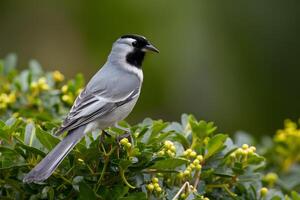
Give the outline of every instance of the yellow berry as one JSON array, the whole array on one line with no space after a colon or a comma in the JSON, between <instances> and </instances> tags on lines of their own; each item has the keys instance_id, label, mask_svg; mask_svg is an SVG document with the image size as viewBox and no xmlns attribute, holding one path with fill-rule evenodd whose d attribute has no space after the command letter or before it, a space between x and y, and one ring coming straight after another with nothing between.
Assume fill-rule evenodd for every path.
<instances>
[{"instance_id":1,"label":"yellow berry","mask_svg":"<svg viewBox=\"0 0 300 200\"><path fill-rule=\"evenodd\" d=\"M249 145L247 144L243 144L242 147L244 150L248 149L249 147Z\"/></svg>"},{"instance_id":2,"label":"yellow berry","mask_svg":"<svg viewBox=\"0 0 300 200\"><path fill-rule=\"evenodd\" d=\"M268 191L269 190L265 187L263 187L262 189L261 187L260 193L262 197L265 197L267 195Z\"/></svg>"},{"instance_id":3,"label":"yellow berry","mask_svg":"<svg viewBox=\"0 0 300 200\"><path fill-rule=\"evenodd\" d=\"M162 188L161 187L157 187L156 189L155 187L156 192L160 193L162 190Z\"/></svg>"},{"instance_id":4,"label":"yellow berry","mask_svg":"<svg viewBox=\"0 0 300 200\"><path fill-rule=\"evenodd\" d=\"M234 152L230 154L230 158L234 159L236 157L236 153Z\"/></svg>"},{"instance_id":5,"label":"yellow berry","mask_svg":"<svg viewBox=\"0 0 300 200\"><path fill-rule=\"evenodd\" d=\"M48 90L49 88L49 86L46 82L45 84L43 84L39 87L43 90Z\"/></svg>"},{"instance_id":6,"label":"yellow berry","mask_svg":"<svg viewBox=\"0 0 300 200\"><path fill-rule=\"evenodd\" d=\"M124 138L120 140L120 144L125 145L130 142L128 140L127 138Z\"/></svg>"},{"instance_id":7,"label":"yellow berry","mask_svg":"<svg viewBox=\"0 0 300 200\"><path fill-rule=\"evenodd\" d=\"M195 158L198 160L200 161L198 162L202 162L203 160L203 156L202 155L199 155Z\"/></svg>"},{"instance_id":8,"label":"yellow berry","mask_svg":"<svg viewBox=\"0 0 300 200\"><path fill-rule=\"evenodd\" d=\"M181 179L181 177L182 179L184 175L183 172L179 172L177 175L177 177Z\"/></svg>"},{"instance_id":9,"label":"yellow berry","mask_svg":"<svg viewBox=\"0 0 300 200\"><path fill-rule=\"evenodd\" d=\"M186 151L189 155L193 150L189 148L189 149L186 150Z\"/></svg>"},{"instance_id":10,"label":"yellow berry","mask_svg":"<svg viewBox=\"0 0 300 200\"><path fill-rule=\"evenodd\" d=\"M30 86L31 90L32 88L33 90L38 88L38 84L35 82L31 82Z\"/></svg>"},{"instance_id":11,"label":"yellow berry","mask_svg":"<svg viewBox=\"0 0 300 200\"><path fill-rule=\"evenodd\" d=\"M183 173L185 176L189 176L191 172L190 171L186 169Z\"/></svg>"},{"instance_id":12,"label":"yellow berry","mask_svg":"<svg viewBox=\"0 0 300 200\"><path fill-rule=\"evenodd\" d=\"M203 200L210 200L208 199L210 198L207 197L203 198Z\"/></svg>"},{"instance_id":13,"label":"yellow berry","mask_svg":"<svg viewBox=\"0 0 300 200\"><path fill-rule=\"evenodd\" d=\"M124 145L128 148L131 148L132 144L128 142L129 143L127 143Z\"/></svg>"},{"instance_id":14,"label":"yellow berry","mask_svg":"<svg viewBox=\"0 0 300 200\"><path fill-rule=\"evenodd\" d=\"M65 93L68 91L68 85L64 85L65 86L62 86L61 90L64 94Z\"/></svg>"},{"instance_id":15,"label":"yellow berry","mask_svg":"<svg viewBox=\"0 0 300 200\"><path fill-rule=\"evenodd\" d=\"M53 76L54 81L59 82L63 81L64 79L64 75L60 72L56 70L56 72L55 70L52 74L52 78Z\"/></svg>"},{"instance_id":16,"label":"yellow berry","mask_svg":"<svg viewBox=\"0 0 300 200\"><path fill-rule=\"evenodd\" d=\"M176 150L176 148L173 144L170 148L171 151L175 152Z\"/></svg>"},{"instance_id":17,"label":"yellow berry","mask_svg":"<svg viewBox=\"0 0 300 200\"><path fill-rule=\"evenodd\" d=\"M165 153L166 152L162 150L158 152L158 156L163 156Z\"/></svg>"},{"instance_id":18,"label":"yellow berry","mask_svg":"<svg viewBox=\"0 0 300 200\"><path fill-rule=\"evenodd\" d=\"M194 169L195 167L196 166L192 163L189 165L191 169Z\"/></svg>"},{"instance_id":19,"label":"yellow berry","mask_svg":"<svg viewBox=\"0 0 300 200\"><path fill-rule=\"evenodd\" d=\"M71 97L68 95L63 95L62 98L63 101L68 102L69 102Z\"/></svg>"},{"instance_id":20,"label":"yellow berry","mask_svg":"<svg viewBox=\"0 0 300 200\"><path fill-rule=\"evenodd\" d=\"M149 191L153 191L154 187L155 186L151 183L146 186Z\"/></svg>"},{"instance_id":21,"label":"yellow berry","mask_svg":"<svg viewBox=\"0 0 300 200\"><path fill-rule=\"evenodd\" d=\"M38 84L41 85L46 83L46 78L45 77L41 77L40 79L39 77Z\"/></svg>"},{"instance_id":22,"label":"yellow berry","mask_svg":"<svg viewBox=\"0 0 300 200\"><path fill-rule=\"evenodd\" d=\"M154 188L156 188L160 187L158 183L154 183L153 182Z\"/></svg>"},{"instance_id":23,"label":"yellow berry","mask_svg":"<svg viewBox=\"0 0 300 200\"><path fill-rule=\"evenodd\" d=\"M186 194L184 193L183 193L179 196L183 199L187 198L186 197Z\"/></svg>"},{"instance_id":24,"label":"yellow berry","mask_svg":"<svg viewBox=\"0 0 300 200\"><path fill-rule=\"evenodd\" d=\"M238 148L235 153L237 154L235 155L242 155L243 153L243 149L239 148Z\"/></svg>"},{"instance_id":25,"label":"yellow berry","mask_svg":"<svg viewBox=\"0 0 300 200\"><path fill-rule=\"evenodd\" d=\"M153 177L152 180L153 183L158 183L159 180L157 179L159 178Z\"/></svg>"},{"instance_id":26,"label":"yellow berry","mask_svg":"<svg viewBox=\"0 0 300 200\"><path fill-rule=\"evenodd\" d=\"M201 170L202 169L202 165L199 164L194 167L198 170Z\"/></svg>"},{"instance_id":27,"label":"yellow berry","mask_svg":"<svg viewBox=\"0 0 300 200\"><path fill-rule=\"evenodd\" d=\"M190 157L196 157L197 153L194 151L193 151L190 153Z\"/></svg>"},{"instance_id":28,"label":"yellow berry","mask_svg":"<svg viewBox=\"0 0 300 200\"><path fill-rule=\"evenodd\" d=\"M193 162L194 165L196 165L200 163L201 162L197 159L196 158Z\"/></svg>"},{"instance_id":29,"label":"yellow berry","mask_svg":"<svg viewBox=\"0 0 300 200\"><path fill-rule=\"evenodd\" d=\"M256 151L256 147L255 146L251 146L250 148L254 153Z\"/></svg>"}]
</instances>

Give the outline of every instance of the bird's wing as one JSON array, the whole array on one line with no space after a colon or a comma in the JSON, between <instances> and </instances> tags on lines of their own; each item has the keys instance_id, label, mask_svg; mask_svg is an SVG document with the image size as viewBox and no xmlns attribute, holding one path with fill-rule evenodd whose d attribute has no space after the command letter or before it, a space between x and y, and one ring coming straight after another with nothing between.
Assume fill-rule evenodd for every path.
<instances>
[{"instance_id":1,"label":"bird's wing","mask_svg":"<svg viewBox=\"0 0 300 200\"><path fill-rule=\"evenodd\" d=\"M59 135L64 132L72 130L80 126L85 125L90 122L98 118L100 118L106 114L111 112L118 107L129 102L134 98L138 97L140 89L141 88L137 87L130 91L129 91L121 97L119 96L115 98L105 95L105 91L93 91L92 93L84 89L76 99L68 115L55 135Z\"/></svg>"}]
</instances>

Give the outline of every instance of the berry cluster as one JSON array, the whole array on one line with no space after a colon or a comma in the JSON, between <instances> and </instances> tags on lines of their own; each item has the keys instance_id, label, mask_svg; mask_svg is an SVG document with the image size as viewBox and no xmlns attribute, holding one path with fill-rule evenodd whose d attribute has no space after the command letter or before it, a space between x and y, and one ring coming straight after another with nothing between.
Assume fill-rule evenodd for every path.
<instances>
[{"instance_id":1,"label":"berry cluster","mask_svg":"<svg viewBox=\"0 0 300 200\"><path fill-rule=\"evenodd\" d=\"M132 145L127 138L124 138L120 140L120 145L124 147L124 148L128 150L129 149L133 146Z\"/></svg>"},{"instance_id":2,"label":"berry cluster","mask_svg":"<svg viewBox=\"0 0 300 200\"><path fill-rule=\"evenodd\" d=\"M255 154L256 148L254 146L250 146L250 148L248 144L243 144L241 148L239 148L232 153L230 155L231 160L234 161L242 161L246 162L248 159L248 157Z\"/></svg>"},{"instance_id":3,"label":"berry cluster","mask_svg":"<svg viewBox=\"0 0 300 200\"><path fill-rule=\"evenodd\" d=\"M153 192L153 191L157 193L161 193L162 192L162 188L160 187L158 178L154 177L153 177L151 181L151 183L147 184L147 185L146 187L149 192Z\"/></svg>"},{"instance_id":4,"label":"berry cluster","mask_svg":"<svg viewBox=\"0 0 300 200\"><path fill-rule=\"evenodd\" d=\"M172 142L168 140L167 139L164 143L164 145L162 149L162 151L161 149L158 153L158 156L162 156L167 155L171 157L174 157L176 154L176 148L173 142Z\"/></svg>"},{"instance_id":5,"label":"berry cluster","mask_svg":"<svg viewBox=\"0 0 300 200\"><path fill-rule=\"evenodd\" d=\"M196 158L193 161L192 159L190 163L183 172L179 172L178 177L178 178L182 179L183 178L190 177L194 171L196 172L201 170L202 168L201 162L202 163L204 159L202 155L197 155L196 152L191 150L192 149L187 149L184 153L185 156L189 158L194 157L192 158Z\"/></svg>"}]
</instances>

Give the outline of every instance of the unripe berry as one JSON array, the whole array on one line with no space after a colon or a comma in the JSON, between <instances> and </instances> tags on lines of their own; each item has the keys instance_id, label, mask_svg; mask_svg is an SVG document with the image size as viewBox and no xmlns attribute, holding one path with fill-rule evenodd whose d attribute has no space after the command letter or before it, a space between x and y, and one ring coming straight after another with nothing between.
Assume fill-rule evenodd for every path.
<instances>
[{"instance_id":1,"label":"unripe berry","mask_svg":"<svg viewBox=\"0 0 300 200\"><path fill-rule=\"evenodd\" d=\"M155 186L151 183L146 186L149 191L153 191L154 187Z\"/></svg>"},{"instance_id":2,"label":"unripe berry","mask_svg":"<svg viewBox=\"0 0 300 200\"><path fill-rule=\"evenodd\" d=\"M197 159L196 158L193 162L194 165L196 165L200 163L201 162Z\"/></svg>"},{"instance_id":3,"label":"unripe berry","mask_svg":"<svg viewBox=\"0 0 300 200\"><path fill-rule=\"evenodd\" d=\"M156 192L160 193L162 190L162 188L161 187L157 187L156 189L155 187Z\"/></svg>"},{"instance_id":4,"label":"unripe berry","mask_svg":"<svg viewBox=\"0 0 300 200\"><path fill-rule=\"evenodd\" d=\"M183 193L179 196L183 199L187 198L186 197L186 194L184 193Z\"/></svg>"},{"instance_id":5,"label":"unripe berry","mask_svg":"<svg viewBox=\"0 0 300 200\"><path fill-rule=\"evenodd\" d=\"M184 155L186 157L188 154L187 150L186 152L185 150L183 153L183 157Z\"/></svg>"},{"instance_id":6,"label":"unripe berry","mask_svg":"<svg viewBox=\"0 0 300 200\"><path fill-rule=\"evenodd\" d=\"M193 150L190 154L191 157L196 157L197 153L194 151Z\"/></svg>"},{"instance_id":7,"label":"unripe berry","mask_svg":"<svg viewBox=\"0 0 300 200\"><path fill-rule=\"evenodd\" d=\"M171 150L167 150L167 154L170 156L172 156L174 154Z\"/></svg>"},{"instance_id":8,"label":"unripe berry","mask_svg":"<svg viewBox=\"0 0 300 200\"><path fill-rule=\"evenodd\" d=\"M125 145L129 142L127 138L123 138L122 140L121 138L120 144Z\"/></svg>"},{"instance_id":9,"label":"unripe berry","mask_svg":"<svg viewBox=\"0 0 300 200\"><path fill-rule=\"evenodd\" d=\"M189 154L192 152L192 148L191 150L190 148L185 151Z\"/></svg>"},{"instance_id":10,"label":"unripe berry","mask_svg":"<svg viewBox=\"0 0 300 200\"><path fill-rule=\"evenodd\" d=\"M267 195L268 191L269 190L265 187L263 187L263 189L262 187L260 191L261 197L265 197Z\"/></svg>"},{"instance_id":11,"label":"unripe berry","mask_svg":"<svg viewBox=\"0 0 300 200\"><path fill-rule=\"evenodd\" d=\"M256 151L256 147L255 146L251 146L250 149L254 150L252 151L255 152Z\"/></svg>"},{"instance_id":12,"label":"unripe berry","mask_svg":"<svg viewBox=\"0 0 300 200\"><path fill-rule=\"evenodd\" d=\"M154 188L156 188L160 187L158 183L154 183L153 182Z\"/></svg>"},{"instance_id":13,"label":"unripe berry","mask_svg":"<svg viewBox=\"0 0 300 200\"><path fill-rule=\"evenodd\" d=\"M158 152L158 156L162 156L166 153L162 150Z\"/></svg>"},{"instance_id":14,"label":"unripe berry","mask_svg":"<svg viewBox=\"0 0 300 200\"><path fill-rule=\"evenodd\" d=\"M249 148L249 145L247 144L243 144L242 146L242 150L243 149L245 150Z\"/></svg>"},{"instance_id":15,"label":"unripe berry","mask_svg":"<svg viewBox=\"0 0 300 200\"><path fill-rule=\"evenodd\" d=\"M202 165L199 164L195 166L197 170L201 170L202 169Z\"/></svg>"},{"instance_id":16,"label":"unripe berry","mask_svg":"<svg viewBox=\"0 0 300 200\"><path fill-rule=\"evenodd\" d=\"M243 149L239 148L235 151L236 155L242 155L243 153Z\"/></svg>"},{"instance_id":17,"label":"unripe berry","mask_svg":"<svg viewBox=\"0 0 300 200\"><path fill-rule=\"evenodd\" d=\"M202 155L198 155L196 159L200 161L198 162L202 162L203 160L203 156Z\"/></svg>"},{"instance_id":18,"label":"unripe berry","mask_svg":"<svg viewBox=\"0 0 300 200\"><path fill-rule=\"evenodd\" d=\"M177 175L178 178L182 179L184 175L183 172L179 172Z\"/></svg>"},{"instance_id":19,"label":"unripe berry","mask_svg":"<svg viewBox=\"0 0 300 200\"><path fill-rule=\"evenodd\" d=\"M128 143L125 144L127 148L131 148L132 144L128 142Z\"/></svg>"},{"instance_id":20,"label":"unripe berry","mask_svg":"<svg viewBox=\"0 0 300 200\"><path fill-rule=\"evenodd\" d=\"M153 177L152 180L153 183L158 183L159 180L157 179L159 178Z\"/></svg>"},{"instance_id":21,"label":"unripe berry","mask_svg":"<svg viewBox=\"0 0 300 200\"><path fill-rule=\"evenodd\" d=\"M176 148L173 144L170 149L171 151L175 152L176 150Z\"/></svg>"},{"instance_id":22,"label":"unripe berry","mask_svg":"<svg viewBox=\"0 0 300 200\"><path fill-rule=\"evenodd\" d=\"M186 170L183 172L185 176L189 176L191 172L188 170Z\"/></svg>"},{"instance_id":23,"label":"unripe berry","mask_svg":"<svg viewBox=\"0 0 300 200\"><path fill-rule=\"evenodd\" d=\"M195 167L196 166L192 163L189 165L191 169L194 169Z\"/></svg>"}]
</instances>

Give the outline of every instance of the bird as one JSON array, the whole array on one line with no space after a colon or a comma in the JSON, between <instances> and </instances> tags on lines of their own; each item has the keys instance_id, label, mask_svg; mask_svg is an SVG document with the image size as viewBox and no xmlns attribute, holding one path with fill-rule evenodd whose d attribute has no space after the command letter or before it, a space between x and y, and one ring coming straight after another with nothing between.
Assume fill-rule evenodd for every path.
<instances>
[{"instance_id":1,"label":"bird","mask_svg":"<svg viewBox=\"0 0 300 200\"><path fill-rule=\"evenodd\" d=\"M68 114L55 134L58 135L67 132L66 136L23 178L23 183L40 183L48 179L67 155L84 136L88 133L97 130L102 130L112 126L116 126L118 122L126 118L135 106L140 94L143 81L143 77L142 64L144 60L146 52L154 52L159 53L159 50L147 39L143 36L135 34L128 34L120 37L113 43L111 51L106 62L94 76L90 80L82 91L75 100Z\"/></svg>"}]
</instances>

